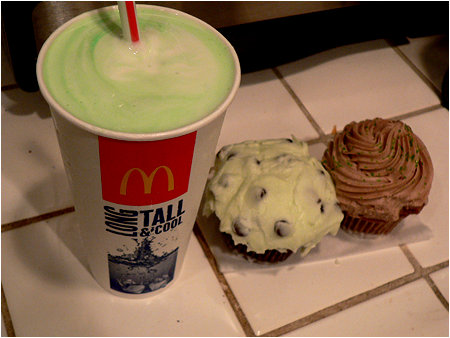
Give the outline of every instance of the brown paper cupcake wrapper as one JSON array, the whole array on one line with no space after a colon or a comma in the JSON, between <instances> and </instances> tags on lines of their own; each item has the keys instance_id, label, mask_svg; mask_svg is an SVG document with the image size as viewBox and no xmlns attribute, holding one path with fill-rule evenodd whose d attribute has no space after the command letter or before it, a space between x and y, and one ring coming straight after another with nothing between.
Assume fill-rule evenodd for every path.
<instances>
[{"instance_id":1,"label":"brown paper cupcake wrapper","mask_svg":"<svg viewBox=\"0 0 450 338\"><path fill-rule=\"evenodd\" d=\"M362 217L353 217L349 215L345 210L344 212L344 218L341 224L341 229L354 233L368 234L379 235L384 235L388 234L406 217L411 214L419 214L422 209L424 205L420 207L412 208L403 208L400 212L399 219L395 221L389 222L384 221L380 220L369 219Z\"/></svg>"},{"instance_id":2,"label":"brown paper cupcake wrapper","mask_svg":"<svg viewBox=\"0 0 450 338\"><path fill-rule=\"evenodd\" d=\"M242 244L235 245L230 234L223 233L224 240L228 247L234 250L247 257L258 261L265 262L275 263L280 262L286 260L292 253L291 249L286 252L281 252L277 250L267 250L262 255L252 251L247 251L247 246Z\"/></svg>"},{"instance_id":3,"label":"brown paper cupcake wrapper","mask_svg":"<svg viewBox=\"0 0 450 338\"><path fill-rule=\"evenodd\" d=\"M362 218L358 218L349 216L345 211L344 213L344 218L341 224L341 229L350 232L354 233L358 233L378 235L384 235L390 233L398 224L404 217L401 217L400 219L393 222L380 221Z\"/></svg>"}]
</instances>

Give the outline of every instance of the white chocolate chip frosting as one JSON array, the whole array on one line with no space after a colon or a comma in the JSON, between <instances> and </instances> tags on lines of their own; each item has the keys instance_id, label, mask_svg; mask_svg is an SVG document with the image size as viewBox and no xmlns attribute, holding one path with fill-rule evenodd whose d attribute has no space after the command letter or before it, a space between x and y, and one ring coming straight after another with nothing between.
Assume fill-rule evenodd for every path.
<instances>
[{"instance_id":1,"label":"white chocolate chip frosting","mask_svg":"<svg viewBox=\"0 0 450 338\"><path fill-rule=\"evenodd\" d=\"M329 175L318 160L309 155L307 144L294 138L258 141L248 141L223 147L218 154L209 180L206 187L203 214L208 216L214 212L220 221L220 231L231 235L235 245L242 244L247 246L247 250L259 253L274 249L283 252L290 250L294 252L301 248L302 255L306 255L327 234L335 235L339 228L343 215L337 203L334 185Z\"/></svg>"}]
</instances>

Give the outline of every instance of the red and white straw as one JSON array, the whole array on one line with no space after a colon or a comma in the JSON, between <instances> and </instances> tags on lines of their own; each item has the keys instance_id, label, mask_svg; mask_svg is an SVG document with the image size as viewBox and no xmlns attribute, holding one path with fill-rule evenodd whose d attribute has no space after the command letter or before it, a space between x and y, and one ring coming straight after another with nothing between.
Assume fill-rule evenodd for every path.
<instances>
[{"instance_id":1,"label":"red and white straw","mask_svg":"<svg viewBox=\"0 0 450 338\"><path fill-rule=\"evenodd\" d=\"M137 21L135 1L118 1L118 5L119 9L122 28L124 37L129 41L134 43L139 42L139 30Z\"/></svg>"}]
</instances>

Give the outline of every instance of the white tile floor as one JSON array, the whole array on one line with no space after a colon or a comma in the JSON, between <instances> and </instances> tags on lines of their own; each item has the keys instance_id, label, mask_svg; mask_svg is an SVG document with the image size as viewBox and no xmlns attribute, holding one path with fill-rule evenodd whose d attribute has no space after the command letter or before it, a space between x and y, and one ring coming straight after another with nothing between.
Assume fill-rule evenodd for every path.
<instances>
[{"instance_id":1,"label":"white tile floor","mask_svg":"<svg viewBox=\"0 0 450 338\"><path fill-rule=\"evenodd\" d=\"M305 327L291 332L286 336L326 336L330 335L337 336L385 336L442 336L448 329L448 314L424 280L418 280L371 300L358 305Z\"/></svg>"},{"instance_id":2,"label":"white tile floor","mask_svg":"<svg viewBox=\"0 0 450 338\"><path fill-rule=\"evenodd\" d=\"M260 270L219 273L213 263L204 236L192 236L181 276L171 288L157 296L142 301L126 300L109 295L96 284L86 268L73 212L22 226L20 221L70 207L72 203L48 109L39 93L25 93L18 89L2 90L2 225L10 230L2 232L2 288L8 307L2 307L2 335L34 336L214 336L276 335L297 336L448 336L448 260L449 150L448 111L442 107L435 89L440 89L439 79L448 68L448 45L443 47L442 36L411 39L409 46L391 47L384 39L337 48L277 68L244 75L241 87L227 114L217 149L224 145L244 140L295 136L311 143L311 154L320 159L325 147L324 138L335 125L339 131L349 121L373 117L402 118L425 143L433 159L435 175L429 203L420 215L421 220L433 231L433 239L400 247L396 246L373 252L267 271ZM2 75L2 85L9 84L11 77Z\"/></svg>"}]
</instances>

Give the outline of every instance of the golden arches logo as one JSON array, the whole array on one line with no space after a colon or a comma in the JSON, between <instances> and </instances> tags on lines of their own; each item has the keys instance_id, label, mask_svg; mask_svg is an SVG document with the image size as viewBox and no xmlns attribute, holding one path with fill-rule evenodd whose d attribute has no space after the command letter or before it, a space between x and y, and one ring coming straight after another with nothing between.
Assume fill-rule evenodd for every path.
<instances>
[{"instance_id":1,"label":"golden arches logo","mask_svg":"<svg viewBox=\"0 0 450 338\"><path fill-rule=\"evenodd\" d=\"M140 168L132 168L127 171L124 175L121 182L120 189L120 195L126 195L127 188L129 177L134 171L139 172L142 178L144 186L144 194L150 194L151 192L153 181L156 174L160 169L164 169L167 175L168 185L168 191L174 190L174 177L172 172L170 168L166 166L160 166L155 168L149 176Z\"/></svg>"}]
</instances>

